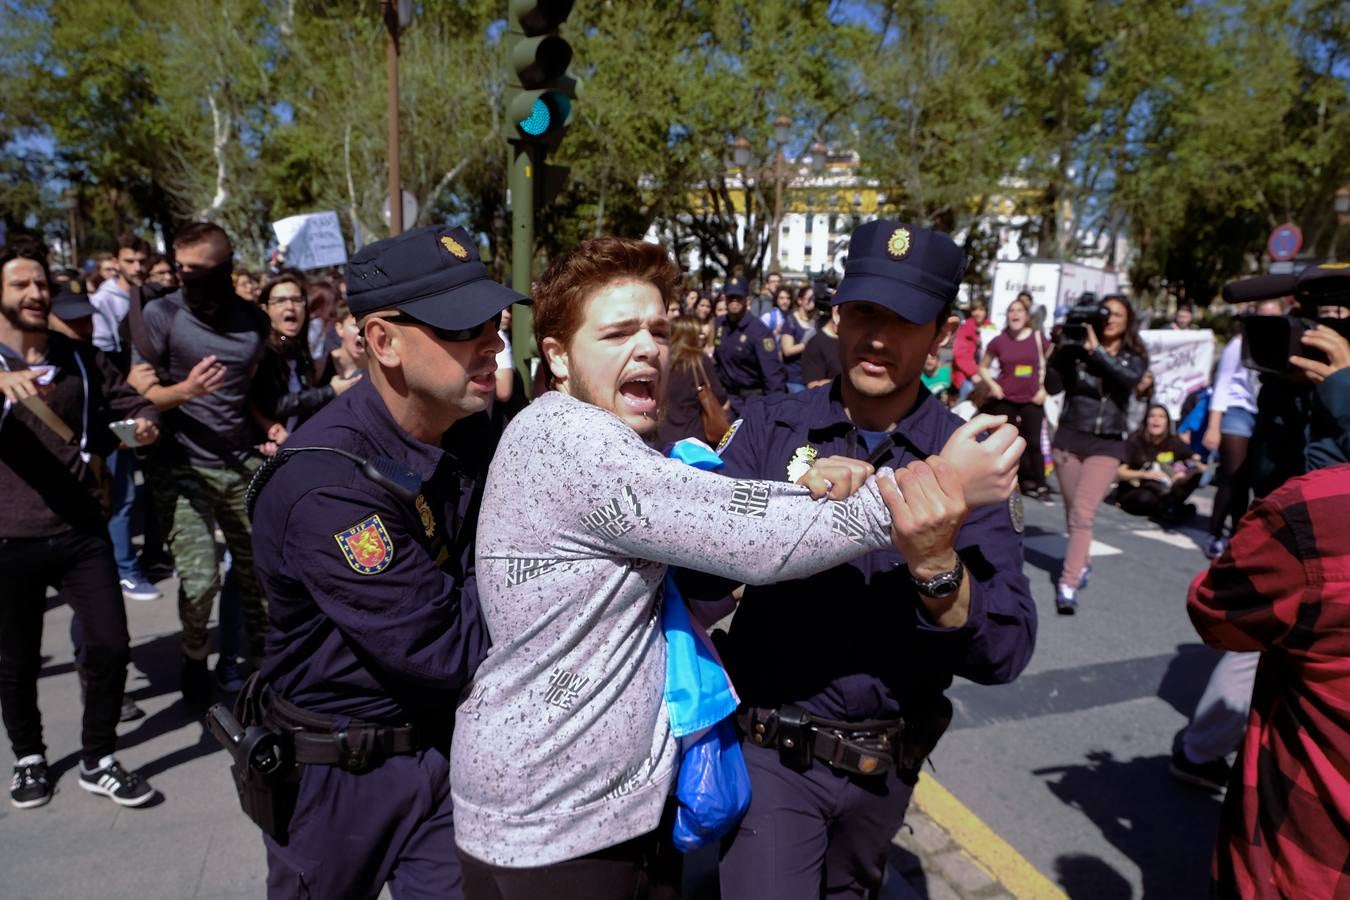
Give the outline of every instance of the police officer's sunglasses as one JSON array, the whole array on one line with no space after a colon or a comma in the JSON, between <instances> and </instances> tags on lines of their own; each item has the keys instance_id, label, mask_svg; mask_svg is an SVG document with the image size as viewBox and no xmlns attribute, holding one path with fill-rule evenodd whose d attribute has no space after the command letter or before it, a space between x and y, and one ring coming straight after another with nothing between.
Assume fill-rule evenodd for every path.
<instances>
[{"instance_id":1,"label":"police officer's sunglasses","mask_svg":"<svg viewBox=\"0 0 1350 900\"><path fill-rule=\"evenodd\" d=\"M398 314L385 320L397 323L418 325L428 328L439 340L447 342L462 342L477 339L490 324L494 332L499 330L502 314L499 310L494 316L483 322L471 327L462 329L445 329L437 327L405 314Z\"/></svg>"}]
</instances>

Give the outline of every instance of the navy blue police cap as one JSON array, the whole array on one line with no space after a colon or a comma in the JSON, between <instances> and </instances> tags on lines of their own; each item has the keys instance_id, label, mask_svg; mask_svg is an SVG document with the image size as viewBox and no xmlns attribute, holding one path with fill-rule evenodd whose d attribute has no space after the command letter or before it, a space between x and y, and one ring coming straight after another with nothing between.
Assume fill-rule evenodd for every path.
<instances>
[{"instance_id":1,"label":"navy blue police cap","mask_svg":"<svg viewBox=\"0 0 1350 900\"><path fill-rule=\"evenodd\" d=\"M480 259L475 242L464 228L437 225L420 228L367 245L353 256L346 269L348 307L357 318L379 310L397 308L399 312L431 326L449 330L471 328L492 318L512 303L529 303L530 299L494 281Z\"/></svg>"},{"instance_id":2,"label":"navy blue police cap","mask_svg":"<svg viewBox=\"0 0 1350 900\"><path fill-rule=\"evenodd\" d=\"M727 281L722 291L726 297L739 297L743 298L748 296L748 284L744 278L732 278Z\"/></svg>"},{"instance_id":3,"label":"navy blue police cap","mask_svg":"<svg viewBox=\"0 0 1350 900\"><path fill-rule=\"evenodd\" d=\"M955 300L968 260L956 243L948 235L889 220L877 220L859 226L851 235L844 276L831 299L833 305L857 301L871 302L886 308L915 324L926 324L936 319L943 309Z\"/></svg>"},{"instance_id":4,"label":"navy blue police cap","mask_svg":"<svg viewBox=\"0 0 1350 900\"><path fill-rule=\"evenodd\" d=\"M64 288L51 298L50 314L64 322L86 317L92 317L95 313L94 307L85 295L72 292Z\"/></svg>"}]
</instances>

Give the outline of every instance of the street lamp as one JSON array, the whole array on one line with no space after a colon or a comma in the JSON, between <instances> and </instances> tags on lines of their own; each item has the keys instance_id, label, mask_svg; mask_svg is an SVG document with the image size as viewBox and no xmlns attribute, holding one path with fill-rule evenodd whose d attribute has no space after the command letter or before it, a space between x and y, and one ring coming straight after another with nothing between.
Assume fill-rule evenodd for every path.
<instances>
[{"instance_id":1,"label":"street lamp","mask_svg":"<svg viewBox=\"0 0 1350 900\"><path fill-rule=\"evenodd\" d=\"M413 0L381 0L382 13L389 35L387 54L388 78L388 172L389 220L391 236L400 234L404 228L400 162L399 134L398 41L400 32L409 26L413 17Z\"/></svg>"},{"instance_id":2,"label":"street lamp","mask_svg":"<svg viewBox=\"0 0 1350 900\"><path fill-rule=\"evenodd\" d=\"M751 145L748 139L739 136L733 143L733 152L732 157L735 165L743 170L749 165L751 157ZM745 173L742 171L742 179L745 180Z\"/></svg>"}]
</instances>

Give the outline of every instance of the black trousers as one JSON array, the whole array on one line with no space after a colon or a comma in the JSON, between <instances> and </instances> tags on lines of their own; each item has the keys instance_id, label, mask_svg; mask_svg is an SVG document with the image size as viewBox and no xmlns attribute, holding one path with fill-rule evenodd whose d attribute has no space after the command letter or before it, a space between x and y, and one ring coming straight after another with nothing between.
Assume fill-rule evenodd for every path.
<instances>
[{"instance_id":1,"label":"black trousers","mask_svg":"<svg viewBox=\"0 0 1350 900\"><path fill-rule=\"evenodd\" d=\"M50 538L0 539L0 570L6 583L0 591L0 710L16 759L46 752L37 700L37 682L41 667L41 648L46 588L55 587L81 620L86 644L80 667L85 686L85 701L82 725L82 760L86 768L95 768L100 758L114 752L129 655L129 633L111 542L107 535L71 531Z\"/></svg>"},{"instance_id":2,"label":"black trousers","mask_svg":"<svg viewBox=\"0 0 1350 900\"><path fill-rule=\"evenodd\" d=\"M1007 415L1010 423L1017 425L1020 434L1026 442L1026 448L1019 465L1019 483L1023 493L1046 486L1044 457L1041 444L1041 436L1044 419L1043 407L1033 403L1016 403L1005 400L993 400L981 411L994 415Z\"/></svg>"},{"instance_id":3,"label":"black trousers","mask_svg":"<svg viewBox=\"0 0 1350 900\"><path fill-rule=\"evenodd\" d=\"M654 832L584 856L541 867L512 869L488 864L457 850L463 871L465 900L533 900L538 897L553 900L679 900L683 860L670 839L674 809L669 807L658 829Z\"/></svg>"}]
</instances>

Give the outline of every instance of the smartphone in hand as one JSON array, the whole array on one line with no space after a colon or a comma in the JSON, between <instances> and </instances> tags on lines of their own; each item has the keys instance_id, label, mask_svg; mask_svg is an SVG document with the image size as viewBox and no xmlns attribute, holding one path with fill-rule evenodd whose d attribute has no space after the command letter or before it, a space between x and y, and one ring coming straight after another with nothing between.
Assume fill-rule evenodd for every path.
<instances>
[{"instance_id":1,"label":"smartphone in hand","mask_svg":"<svg viewBox=\"0 0 1350 900\"><path fill-rule=\"evenodd\" d=\"M129 447L134 447L141 446L141 442L136 437L137 424L135 419L128 419L110 423L109 428L122 443Z\"/></svg>"}]
</instances>

